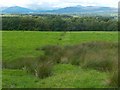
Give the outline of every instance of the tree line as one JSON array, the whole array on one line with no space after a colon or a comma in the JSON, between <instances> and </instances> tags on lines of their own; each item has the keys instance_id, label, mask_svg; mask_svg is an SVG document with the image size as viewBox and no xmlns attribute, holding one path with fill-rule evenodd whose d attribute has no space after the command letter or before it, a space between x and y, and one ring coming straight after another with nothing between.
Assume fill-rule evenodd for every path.
<instances>
[{"instance_id":1,"label":"tree line","mask_svg":"<svg viewBox=\"0 0 120 90\"><path fill-rule=\"evenodd\" d=\"M48 16L44 15L42 16L36 15L32 16L34 15L29 16L27 15L23 16L25 15L21 16L3 16L2 19L2 30L6 30L10 31L14 30L31 31L117 31L118 29L118 21L112 17L104 17L100 16L92 17L82 17L78 16L78 17L62 15L46 15Z\"/></svg>"}]
</instances>

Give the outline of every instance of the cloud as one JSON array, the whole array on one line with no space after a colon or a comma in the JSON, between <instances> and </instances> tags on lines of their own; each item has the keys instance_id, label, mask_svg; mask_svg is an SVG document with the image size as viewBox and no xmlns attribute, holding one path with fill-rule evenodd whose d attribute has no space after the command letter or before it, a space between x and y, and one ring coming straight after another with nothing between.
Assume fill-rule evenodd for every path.
<instances>
[{"instance_id":1,"label":"cloud","mask_svg":"<svg viewBox=\"0 0 120 90\"><path fill-rule=\"evenodd\" d=\"M25 6L23 7L28 6L26 5L34 2L30 0L1 0L0 2L0 6L3 7L16 6Z\"/></svg>"},{"instance_id":2,"label":"cloud","mask_svg":"<svg viewBox=\"0 0 120 90\"><path fill-rule=\"evenodd\" d=\"M114 7L118 7L118 4L119 0L1 0L0 3L0 7L4 7L17 6L27 7L35 9L39 8L43 9L41 8L45 9L44 8L48 9L51 8L56 8L65 7L78 5L89 6L105 6Z\"/></svg>"}]
</instances>

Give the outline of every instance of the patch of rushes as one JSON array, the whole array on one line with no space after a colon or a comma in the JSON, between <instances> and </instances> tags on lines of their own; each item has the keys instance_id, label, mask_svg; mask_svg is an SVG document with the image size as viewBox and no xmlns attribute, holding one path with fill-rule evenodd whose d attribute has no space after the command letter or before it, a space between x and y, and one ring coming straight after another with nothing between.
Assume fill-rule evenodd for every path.
<instances>
[{"instance_id":1,"label":"patch of rushes","mask_svg":"<svg viewBox=\"0 0 120 90\"><path fill-rule=\"evenodd\" d=\"M43 53L45 54L39 57L34 59L30 58L25 58L24 60L20 59L21 60L15 60L18 62L12 62L8 64L7 63L3 63L3 66L5 66L5 68L11 68L11 65L13 69L17 68L24 69L36 76L40 78L44 78L52 75L52 69L53 65L60 63L65 64L70 64L78 66L80 66L84 69L93 69L101 71L113 73L115 69L118 64L118 45L117 43L103 42L87 42L89 43L84 43L76 45L68 45L64 46L56 45L49 45L42 47L36 49L36 50L45 52ZM116 84L116 77L114 80L114 74L112 79L111 77L111 82L110 84L115 86ZM20 65L19 67L16 65Z\"/></svg>"}]
</instances>

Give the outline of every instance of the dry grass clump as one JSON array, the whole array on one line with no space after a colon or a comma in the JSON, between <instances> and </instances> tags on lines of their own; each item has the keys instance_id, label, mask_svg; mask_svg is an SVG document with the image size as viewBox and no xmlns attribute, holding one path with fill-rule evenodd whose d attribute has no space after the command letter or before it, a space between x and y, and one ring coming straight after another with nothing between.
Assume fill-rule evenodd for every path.
<instances>
[{"instance_id":1,"label":"dry grass clump","mask_svg":"<svg viewBox=\"0 0 120 90\"><path fill-rule=\"evenodd\" d=\"M118 45L117 43L101 42L87 42L89 43L84 43L76 45L68 45L63 47L57 46L53 45L55 46L46 46L41 49L42 50L43 50L46 56L52 60L54 61L52 62L61 63L71 63L73 65L79 65L83 67L84 68L91 68L99 70L106 71L112 70L114 66L115 66L118 59Z\"/></svg>"},{"instance_id":2,"label":"dry grass clump","mask_svg":"<svg viewBox=\"0 0 120 90\"><path fill-rule=\"evenodd\" d=\"M11 61L3 61L2 64L2 68L16 69L21 69L30 64L33 63L34 60L36 60L35 57L22 57L15 60Z\"/></svg>"},{"instance_id":3,"label":"dry grass clump","mask_svg":"<svg viewBox=\"0 0 120 90\"><path fill-rule=\"evenodd\" d=\"M66 58L67 62L67 63L71 63L73 65L81 65L79 64L83 61L81 60L84 60L86 51L86 48L82 48L84 47L80 45L81 46L77 45L73 45L75 46L65 46L64 49L63 53L64 53L62 57L66 57L67 59ZM66 61L62 60L63 63Z\"/></svg>"},{"instance_id":4,"label":"dry grass clump","mask_svg":"<svg viewBox=\"0 0 120 90\"><path fill-rule=\"evenodd\" d=\"M50 76L52 72L53 63L50 59L49 60L47 56L39 56L41 57L34 58L32 57L20 58L17 60L9 62L3 62L3 68L16 69L22 69L28 72L29 73L30 73L36 76L36 77L43 78Z\"/></svg>"},{"instance_id":5,"label":"dry grass clump","mask_svg":"<svg viewBox=\"0 0 120 90\"><path fill-rule=\"evenodd\" d=\"M100 50L96 52L91 51L91 53L89 50L88 54L87 52L85 58L82 64L80 65L84 68L91 68L104 71L109 71L113 70L113 69L115 66L117 62L117 54L116 56L117 52L116 51L116 55L114 50L111 51L106 49L102 50L104 49Z\"/></svg>"},{"instance_id":6,"label":"dry grass clump","mask_svg":"<svg viewBox=\"0 0 120 90\"><path fill-rule=\"evenodd\" d=\"M91 68L104 71L112 70L116 64L118 60L118 44L116 43L99 42L98 42L88 42L90 43L85 43L78 45L68 46L64 47L64 52L62 53L64 53L62 57L66 57L68 59L65 59L69 61L68 62L74 65L79 65L83 67L84 68Z\"/></svg>"},{"instance_id":7,"label":"dry grass clump","mask_svg":"<svg viewBox=\"0 0 120 90\"><path fill-rule=\"evenodd\" d=\"M52 68L54 64L52 60L49 59L44 56L42 56L41 58L40 56L39 62L38 60L37 66L35 70L35 72L36 76L40 78L44 78L50 76L52 73Z\"/></svg>"},{"instance_id":8,"label":"dry grass clump","mask_svg":"<svg viewBox=\"0 0 120 90\"><path fill-rule=\"evenodd\" d=\"M51 60L55 63L60 63L62 55L65 54L63 52L63 48L59 46L53 45L48 45L43 47L39 50L45 51L44 52L45 56L47 56L51 59L53 59Z\"/></svg>"},{"instance_id":9,"label":"dry grass clump","mask_svg":"<svg viewBox=\"0 0 120 90\"><path fill-rule=\"evenodd\" d=\"M41 56L39 57L35 60L34 60L31 62L26 62L25 67L26 70L30 73L31 73L37 77L42 78L44 78L50 76L52 72L53 62L52 61L48 59L49 58L45 56Z\"/></svg>"}]
</instances>

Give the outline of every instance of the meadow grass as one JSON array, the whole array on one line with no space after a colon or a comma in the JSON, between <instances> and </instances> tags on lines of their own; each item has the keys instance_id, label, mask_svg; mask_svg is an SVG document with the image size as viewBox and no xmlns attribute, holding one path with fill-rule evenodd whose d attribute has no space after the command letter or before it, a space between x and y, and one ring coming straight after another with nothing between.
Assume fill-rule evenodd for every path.
<instances>
[{"instance_id":1,"label":"meadow grass","mask_svg":"<svg viewBox=\"0 0 120 90\"><path fill-rule=\"evenodd\" d=\"M118 33L116 32L70 32L66 33L65 37L60 41L58 40L62 32L25 32L21 31L19 32L15 31L11 31L9 32L5 31L3 32L2 33L2 48L3 60L9 61L26 56L38 56L43 53L42 52L35 50L37 48L48 45L58 45L56 44L65 45L70 45L79 44L84 42L99 41L116 42L118 41Z\"/></svg>"},{"instance_id":2,"label":"meadow grass","mask_svg":"<svg viewBox=\"0 0 120 90\"><path fill-rule=\"evenodd\" d=\"M69 64L58 64L53 67L53 75L49 77L42 79L35 77L32 75L22 70L14 70L4 69L3 72L3 89L4 87L13 88L97 88L101 87L99 88L103 88L110 87L106 84L105 80L109 78L107 73L103 72L99 72L95 70L88 69L88 70L81 69L81 67L79 67Z\"/></svg>"},{"instance_id":3,"label":"meadow grass","mask_svg":"<svg viewBox=\"0 0 120 90\"><path fill-rule=\"evenodd\" d=\"M87 63L84 64L83 68L81 68L78 63L80 62L71 60L69 64L60 64L59 60L53 60L58 63L59 61L59 64L56 64L52 70L52 75L43 79L41 79L23 70L19 69L19 68L23 67L21 63L22 63L21 58L32 57L30 61L32 61L32 63L34 58L45 54L45 55L49 56L53 54L50 53L55 51L60 53L54 55L58 57L61 52L58 50L62 48L57 46L63 46L65 51L69 51L72 45L74 50L77 47L73 45L79 45L83 43L88 43L87 46L88 47L92 45L93 47L93 44L89 45L90 43L87 42L101 42L114 43L118 42L118 33L116 32L67 32L64 37L61 38L61 34L64 32L21 32L23 31L18 32L14 31L8 32L4 31L3 34L3 47L2 45L3 51L3 62L11 68L7 69L3 69L3 87L39 87L60 87L87 88L110 87L106 80L109 80L110 73L106 72L102 72L100 71L94 70L94 66L95 68L99 65L99 62L103 65L104 61L104 59L102 63L99 59L99 56L95 57L98 61L100 61L94 64L95 65L97 66L89 65L89 63L93 63L92 59L94 59L95 58L90 58L91 60L86 60ZM39 64L37 68L38 73L41 77L41 71L43 74L42 78L44 76L44 72L43 71L46 70L47 75L51 72L48 67L46 67L44 63L45 62L41 62L44 64ZM44 49L45 51L46 46L48 46L52 48L45 53ZM96 51L92 52L93 49L88 53L88 57L92 55L90 55L91 51L95 56L95 52ZM91 68L83 69L87 66L88 68L88 66ZM107 57L106 51L104 53L106 58L106 55ZM11 64L13 64L14 65L9 65L12 63L10 62L16 62ZM102 55L103 55L102 52L98 52ZM78 58L79 57L75 57L74 60ZM14 64L19 63L18 66ZM29 68L34 65L30 64L31 65ZM43 70L42 69L43 66L45 66ZM51 47L51 45L55 46ZM108 60L107 65L109 62ZM102 48L105 49L105 48L106 47ZM87 49L90 50L90 49L91 48ZM75 65L78 64L78 66ZM64 63L66 62L61 62ZM16 73L18 74L13 74Z\"/></svg>"}]
</instances>

